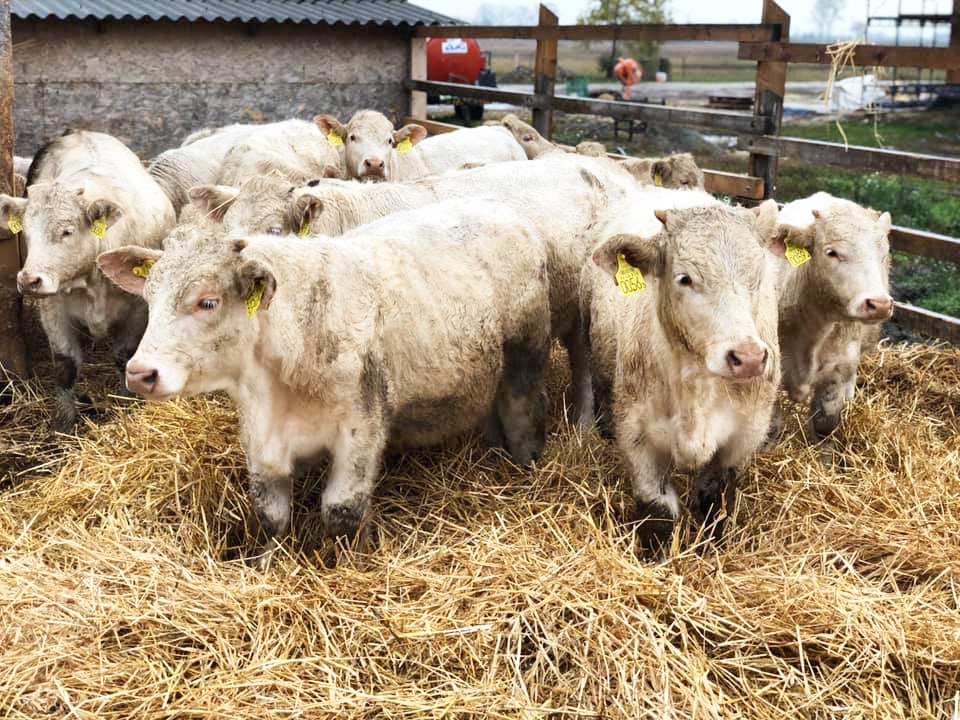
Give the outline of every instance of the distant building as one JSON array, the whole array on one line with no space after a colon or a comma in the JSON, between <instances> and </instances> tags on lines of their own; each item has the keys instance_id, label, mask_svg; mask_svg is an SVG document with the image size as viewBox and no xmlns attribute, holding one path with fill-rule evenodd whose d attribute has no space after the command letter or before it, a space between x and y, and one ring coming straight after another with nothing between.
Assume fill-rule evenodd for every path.
<instances>
[{"instance_id":1,"label":"distant building","mask_svg":"<svg viewBox=\"0 0 960 720\"><path fill-rule=\"evenodd\" d=\"M16 152L26 156L70 126L114 133L145 159L175 144L195 129L238 122L262 122L329 112L345 118L358 108L373 107L397 119L407 112L408 96L401 84L409 75L409 39L415 25L450 23L451 19L399 0L93 0L11 0L14 49Z\"/></svg>"}]
</instances>

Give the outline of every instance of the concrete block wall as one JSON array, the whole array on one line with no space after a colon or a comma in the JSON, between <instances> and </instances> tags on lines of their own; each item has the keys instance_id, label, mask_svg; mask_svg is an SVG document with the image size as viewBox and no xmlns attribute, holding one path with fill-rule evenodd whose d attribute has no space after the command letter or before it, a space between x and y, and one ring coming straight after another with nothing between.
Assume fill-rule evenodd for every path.
<instances>
[{"instance_id":1,"label":"concrete block wall","mask_svg":"<svg viewBox=\"0 0 960 720\"><path fill-rule=\"evenodd\" d=\"M317 26L271 23L253 26L235 22L105 21L13 20L15 91L14 117L17 155L28 155L69 127L104 131L119 137L145 160L172 146L197 129L239 122L265 122L330 112L345 120L356 110L369 107L383 111L397 121L407 112L407 96L401 85L409 72L408 35L405 29L349 26Z\"/></svg>"}]
</instances>

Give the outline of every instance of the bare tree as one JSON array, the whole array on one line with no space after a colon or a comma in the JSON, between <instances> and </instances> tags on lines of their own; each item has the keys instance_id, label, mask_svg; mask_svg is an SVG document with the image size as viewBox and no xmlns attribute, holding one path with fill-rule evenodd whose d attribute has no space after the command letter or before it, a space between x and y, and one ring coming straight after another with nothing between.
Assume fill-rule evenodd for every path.
<instances>
[{"instance_id":1,"label":"bare tree","mask_svg":"<svg viewBox=\"0 0 960 720\"><path fill-rule=\"evenodd\" d=\"M822 40L830 40L832 36L833 28L844 6L844 0L816 0L812 13L813 18L819 29L819 34Z\"/></svg>"}]
</instances>

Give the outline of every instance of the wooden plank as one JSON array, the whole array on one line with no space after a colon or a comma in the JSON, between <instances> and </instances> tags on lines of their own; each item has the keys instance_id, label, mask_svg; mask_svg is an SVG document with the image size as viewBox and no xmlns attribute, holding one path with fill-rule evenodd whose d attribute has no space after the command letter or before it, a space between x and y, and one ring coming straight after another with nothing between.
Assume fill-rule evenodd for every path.
<instances>
[{"instance_id":1,"label":"wooden plank","mask_svg":"<svg viewBox=\"0 0 960 720\"><path fill-rule=\"evenodd\" d=\"M786 137L754 136L741 136L738 141L738 148L753 153L789 157L808 162L843 167L873 170L901 175L909 175L951 182L960 182L960 158L929 155L835 143Z\"/></svg>"},{"instance_id":2,"label":"wooden plank","mask_svg":"<svg viewBox=\"0 0 960 720\"><path fill-rule=\"evenodd\" d=\"M919 47L863 44L856 47L852 57L855 66L918 67L933 69L957 70L960 66L960 47ZM833 62L827 45L809 43L763 42L761 43L741 43L739 47L738 58L742 60L753 60L767 62L776 62L822 64L828 65Z\"/></svg>"},{"instance_id":3,"label":"wooden plank","mask_svg":"<svg viewBox=\"0 0 960 720\"><path fill-rule=\"evenodd\" d=\"M418 80L427 80L427 65L426 38L411 37L409 49L410 67L410 78ZM414 117L425 119L427 114L427 93L420 91L410 91L409 104L409 114Z\"/></svg>"},{"instance_id":4,"label":"wooden plank","mask_svg":"<svg viewBox=\"0 0 960 720\"><path fill-rule=\"evenodd\" d=\"M960 264L960 239L942 235L898 226L891 228L890 239L891 249L940 260L949 261Z\"/></svg>"},{"instance_id":5,"label":"wooden plank","mask_svg":"<svg viewBox=\"0 0 960 720\"><path fill-rule=\"evenodd\" d=\"M665 123L714 130L726 130L736 133L752 133L763 134L770 125L766 118L743 112L688 108L560 96L555 96L550 103L552 109L567 112L610 116L610 117L643 119L652 122ZM450 95L477 99L489 102L504 102L525 108L545 107L545 103L533 93L509 91L463 84L408 80L404 82L407 90L417 89L441 95Z\"/></svg>"},{"instance_id":6,"label":"wooden plank","mask_svg":"<svg viewBox=\"0 0 960 720\"><path fill-rule=\"evenodd\" d=\"M954 343L960 343L960 319L938 313L912 305L896 302L893 321L905 329L932 337L950 341Z\"/></svg>"},{"instance_id":7,"label":"wooden plank","mask_svg":"<svg viewBox=\"0 0 960 720\"><path fill-rule=\"evenodd\" d=\"M414 29L414 37L458 37L510 39L537 39L542 37L558 40L585 41L614 39L630 41L675 41L679 40L700 41L762 42L773 39L777 31L774 26L750 24L625 24L621 25L567 25L545 28L534 26L478 26L468 25L446 26L419 26Z\"/></svg>"},{"instance_id":8,"label":"wooden plank","mask_svg":"<svg viewBox=\"0 0 960 720\"><path fill-rule=\"evenodd\" d=\"M770 123L769 134L779 135L782 122L783 107L787 69L787 63L762 61L757 63L755 86L754 114L759 117L767 117ZM751 175L763 178L763 198L770 198L776 194L776 181L779 159L776 155L751 153L747 164ZM779 24L781 33L777 40L785 42L789 39L790 18L774 0L764 0L762 18L765 23L775 22Z\"/></svg>"},{"instance_id":9,"label":"wooden plank","mask_svg":"<svg viewBox=\"0 0 960 720\"><path fill-rule=\"evenodd\" d=\"M18 237L0 241L0 366L7 372L26 378L28 368L21 322L21 298L16 286L16 275L20 268L20 252ZM10 0L0 0L0 193L13 194L13 159L14 137L12 115L14 91L10 13ZM5 378L0 374L0 386Z\"/></svg>"},{"instance_id":10,"label":"wooden plank","mask_svg":"<svg viewBox=\"0 0 960 720\"><path fill-rule=\"evenodd\" d=\"M535 106L532 113L532 123L539 133L548 139L552 137L553 125L553 115L550 104L554 96L557 70L558 42L556 38L550 37L539 37L537 41L534 74L534 93L544 100L543 106ZM539 10L539 27L543 28L554 27L558 26L558 16L541 3Z\"/></svg>"}]
</instances>

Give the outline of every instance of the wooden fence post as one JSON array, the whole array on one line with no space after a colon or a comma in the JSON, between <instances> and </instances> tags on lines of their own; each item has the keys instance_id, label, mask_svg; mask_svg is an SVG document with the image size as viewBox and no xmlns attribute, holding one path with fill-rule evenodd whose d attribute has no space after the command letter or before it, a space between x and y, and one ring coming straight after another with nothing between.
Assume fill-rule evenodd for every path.
<instances>
[{"instance_id":1,"label":"wooden fence post","mask_svg":"<svg viewBox=\"0 0 960 720\"><path fill-rule=\"evenodd\" d=\"M756 76L756 93L754 107L754 114L772 117L772 124L769 128L769 134L780 135L787 68L787 63L781 62L759 61L757 65ZM776 154L763 154L751 153L749 161L749 174L762 178L764 182L764 198L770 198L775 194L778 159ZM764 0L762 19L763 23L778 23L782 26L778 37L772 38L776 42L789 42L790 16L773 0Z\"/></svg>"},{"instance_id":2,"label":"wooden fence post","mask_svg":"<svg viewBox=\"0 0 960 720\"><path fill-rule=\"evenodd\" d=\"M542 136L552 139L553 121L552 101L554 96L557 65L557 53L558 41L555 35L551 36L538 36L536 49L535 64L534 92L544 104L542 107L534 107L532 115L533 125ZM543 28L548 27L554 27L559 24L557 16L549 9L541 3L539 13L539 26Z\"/></svg>"},{"instance_id":3,"label":"wooden fence post","mask_svg":"<svg viewBox=\"0 0 960 720\"><path fill-rule=\"evenodd\" d=\"M960 0L954 0L951 18L951 29L949 46L953 48L960 48ZM947 71L945 79L947 83L956 83L960 84L960 68L954 68Z\"/></svg>"},{"instance_id":4,"label":"wooden fence post","mask_svg":"<svg viewBox=\"0 0 960 720\"><path fill-rule=\"evenodd\" d=\"M410 36L410 77L414 80L427 80L426 38L422 37ZM409 104L409 115L414 118L423 120L427 119L427 93L418 91L410 91Z\"/></svg>"},{"instance_id":5,"label":"wooden fence post","mask_svg":"<svg viewBox=\"0 0 960 720\"><path fill-rule=\"evenodd\" d=\"M28 369L21 320L21 299L16 287L16 275L20 268L19 238L15 235L12 239L0 240L0 365L7 372L26 377ZM10 0L0 0L0 192L12 195L14 191L13 174L13 157L14 139L12 113L14 93L10 7ZM3 379L0 375L0 385Z\"/></svg>"}]
</instances>

